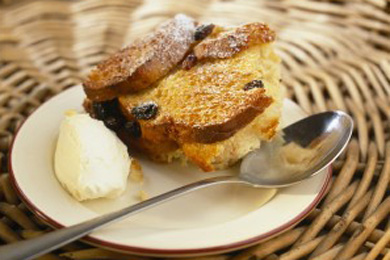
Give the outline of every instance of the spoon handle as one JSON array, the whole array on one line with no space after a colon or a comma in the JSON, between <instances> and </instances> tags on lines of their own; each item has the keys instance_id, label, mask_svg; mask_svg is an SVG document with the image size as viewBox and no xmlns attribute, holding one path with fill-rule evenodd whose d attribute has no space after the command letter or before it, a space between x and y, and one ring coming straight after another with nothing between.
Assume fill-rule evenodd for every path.
<instances>
[{"instance_id":1,"label":"spoon handle","mask_svg":"<svg viewBox=\"0 0 390 260\"><path fill-rule=\"evenodd\" d=\"M2 260L31 259L42 255L80 238L88 234L92 231L106 225L124 218L130 215L135 214L144 210L158 205L162 203L190 192L206 187L217 184L228 183L247 183L233 176L221 176L219 177L209 178L177 188L139 203L114 212L103 215L67 228L63 228L35 238L14 243L0 247L0 255Z\"/></svg>"}]
</instances>

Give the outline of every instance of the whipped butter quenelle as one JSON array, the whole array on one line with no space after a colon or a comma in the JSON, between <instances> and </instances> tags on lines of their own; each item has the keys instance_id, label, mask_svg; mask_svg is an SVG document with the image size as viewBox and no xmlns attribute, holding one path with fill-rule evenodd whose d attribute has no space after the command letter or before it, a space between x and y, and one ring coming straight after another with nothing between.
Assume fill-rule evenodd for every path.
<instances>
[{"instance_id":1,"label":"whipped butter quenelle","mask_svg":"<svg viewBox=\"0 0 390 260\"><path fill-rule=\"evenodd\" d=\"M122 143L120 139L100 121L96 120L85 114L78 114L75 112L66 113L65 119L61 123L54 161L55 173L59 181L66 190L75 198L80 201L105 197L110 198L114 198L120 196L126 188L131 162L126 146Z\"/></svg>"}]
</instances>

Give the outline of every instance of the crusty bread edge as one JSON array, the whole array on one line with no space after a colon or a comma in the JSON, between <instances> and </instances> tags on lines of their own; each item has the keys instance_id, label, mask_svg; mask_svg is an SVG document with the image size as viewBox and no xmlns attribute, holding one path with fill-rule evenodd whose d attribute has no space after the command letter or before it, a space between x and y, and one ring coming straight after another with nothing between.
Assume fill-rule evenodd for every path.
<instances>
[{"instance_id":1,"label":"crusty bread edge","mask_svg":"<svg viewBox=\"0 0 390 260\"><path fill-rule=\"evenodd\" d=\"M266 108L273 103L273 99L264 94L265 90L262 90L257 92L255 97L252 102L242 109L227 121L219 124L211 124L201 127L191 127L186 125L176 124L168 129L168 133L180 143L194 142L199 143L212 143L225 140L234 135L238 131L254 120L259 114L263 113Z\"/></svg>"},{"instance_id":2,"label":"crusty bread edge","mask_svg":"<svg viewBox=\"0 0 390 260\"><path fill-rule=\"evenodd\" d=\"M167 127L168 136L179 143L195 142L198 143L213 143L227 139L235 134L235 133L248 124L274 102L273 98L266 95L265 93L265 89L255 89L256 93L254 93L250 103L243 107L233 116L224 122L216 124L210 124L200 127L177 123L168 117L163 119L159 124ZM120 106L123 113L128 120L134 120L134 117L131 113L131 111ZM144 128L152 127L154 123L149 123L148 120L139 120L141 127Z\"/></svg>"},{"instance_id":3,"label":"crusty bread edge","mask_svg":"<svg viewBox=\"0 0 390 260\"><path fill-rule=\"evenodd\" d=\"M168 73L169 69L164 68L160 61L151 59L147 61L141 66L136 69L131 76L128 77L119 83L115 84L115 88L110 87L108 88L92 88L88 85L90 81L83 82L83 88L87 96L94 101L98 102L110 100L115 98L123 94L127 94L137 92L148 87L153 83ZM150 74L150 73L157 69L163 75ZM148 75L147 77L144 75Z\"/></svg>"},{"instance_id":4,"label":"crusty bread edge","mask_svg":"<svg viewBox=\"0 0 390 260\"><path fill-rule=\"evenodd\" d=\"M111 60L119 59L119 63L122 55L128 55L127 51L131 50L137 46L137 44L143 44L142 40L147 38L141 38L137 40L131 45L125 48L102 62L88 74L89 75L83 83L83 89L89 99L99 102L114 99L114 98L126 93L133 93L149 87L150 85L166 75L171 70L179 64L186 56L193 46L194 41L193 34L195 31L197 22L190 17L180 14L169 20L168 20L148 35L150 36L154 35L156 37L162 33L165 33L162 35L169 35L169 32L162 31L163 25L168 25L168 22L174 22L178 23L180 19L187 19L187 21L193 25L192 31L186 31L187 38L183 38L183 42L173 40L169 45L171 49L170 56L166 50L165 51L166 46L159 46L158 44L154 50L154 55L150 56L140 65L135 69L131 75L119 79L112 82L106 82L104 86L99 86L90 76L97 72L94 70L99 70L99 65L102 66ZM162 58L160 53L165 53L165 60L161 60ZM183 48L183 52L179 52L177 51ZM172 29L178 28L174 27Z\"/></svg>"}]
</instances>

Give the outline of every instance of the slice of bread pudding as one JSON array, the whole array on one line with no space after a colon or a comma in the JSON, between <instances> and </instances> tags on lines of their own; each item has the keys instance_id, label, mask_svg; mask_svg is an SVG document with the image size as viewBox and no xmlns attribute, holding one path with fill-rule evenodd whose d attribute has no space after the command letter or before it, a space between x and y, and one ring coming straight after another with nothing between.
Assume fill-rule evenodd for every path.
<instances>
[{"instance_id":1,"label":"slice of bread pudding","mask_svg":"<svg viewBox=\"0 0 390 260\"><path fill-rule=\"evenodd\" d=\"M196 164L205 171L212 171L226 168L235 163L251 151L260 147L261 141L269 141L275 134L279 124L283 94L279 85L280 79L280 60L273 51L272 43L275 37L273 32L263 23L252 23L232 28L226 28L210 25L201 25L194 33L194 42L183 60L165 76L137 92L119 94L111 101L100 104L87 99L85 106L92 116L103 119L109 127L115 130L128 145L142 151L155 160L162 162L170 162L177 158L188 160ZM116 118L117 124L110 123L112 117Z\"/></svg>"}]
</instances>

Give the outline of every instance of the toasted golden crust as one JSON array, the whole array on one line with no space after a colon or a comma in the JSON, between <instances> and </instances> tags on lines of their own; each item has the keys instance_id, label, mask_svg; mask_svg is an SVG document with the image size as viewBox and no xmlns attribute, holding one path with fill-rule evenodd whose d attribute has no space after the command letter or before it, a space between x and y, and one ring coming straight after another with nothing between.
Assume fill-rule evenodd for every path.
<instances>
[{"instance_id":1,"label":"toasted golden crust","mask_svg":"<svg viewBox=\"0 0 390 260\"><path fill-rule=\"evenodd\" d=\"M184 15L178 15L160 26L152 33L128 46L99 64L89 75L83 84L85 92L88 98L94 101L102 101L109 100L126 93L138 91L149 86L165 75L183 59L191 47L194 40L195 24L194 20Z\"/></svg>"},{"instance_id":2,"label":"toasted golden crust","mask_svg":"<svg viewBox=\"0 0 390 260\"><path fill-rule=\"evenodd\" d=\"M230 58L237 53L254 45L268 43L274 41L275 37L275 33L265 24L261 23L249 23L234 29L226 30L220 27L214 28L212 35L194 47L193 52L198 60L208 59L212 58L213 59L217 58L220 59Z\"/></svg>"}]
</instances>

